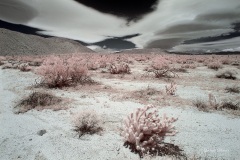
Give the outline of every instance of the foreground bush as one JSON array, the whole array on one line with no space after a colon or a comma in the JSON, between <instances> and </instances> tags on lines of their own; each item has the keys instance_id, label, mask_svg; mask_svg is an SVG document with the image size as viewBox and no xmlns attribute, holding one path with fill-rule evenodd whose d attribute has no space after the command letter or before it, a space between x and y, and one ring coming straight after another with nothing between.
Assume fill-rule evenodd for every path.
<instances>
[{"instance_id":1,"label":"foreground bush","mask_svg":"<svg viewBox=\"0 0 240 160\"><path fill-rule=\"evenodd\" d=\"M240 93L240 87L239 87L235 85L236 86L226 87L225 89L227 92L232 93Z\"/></svg>"},{"instance_id":2,"label":"foreground bush","mask_svg":"<svg viewBox=\"0 0 240 160\"><path fill-rule=\"evenodd\" d=\"M87 74L88 71L86 67L82 64L77 62L78 61L73 61L73 59L65 60L59 57L56 57L52 56L44 61L42 65L37 69L37 73L43 76L43 84L45 84L49 87L51 88L69 86L73 84L80 83L91 83L93 82L89 76Z\"/></svg>"},{"instance_id":3,"label":"foreground bush","mask_svg":"<svg viewBox=\"0 0 240 160\"><path fill-rule=\"evenodd\" d=\"M79 138L84 135L86 134L90 134L90 135L101 132L103 130L102 123L103 125L102 119L98 116L96 112L92 111L83 111L76 115L75 119L74 120L75 127L74 131L75 131L79 134Z\"/></svg>"},{"instance_id":4,"label":"foreground bush","mask_svg":"<svg viewBox=\"0 0 240 160\"><path fill-rule=\"evenodd\" d=\"M144 153L150 152L156 149L161 143L164 140L165 136L172 136L176 134L176 131L172 123L176 121L178 119L174 118L170 118L165 115L161 118L159 117L158 112L155 106L146 106L143 108L138 108L136 112L130 114L126 120L124 122L121 134L124 137L125 141L131 144L135 147L137 151Z\"/></svg>"},{"instance_id":5,"label":"foreground bush","mask_svg":"<svg viewBox=\"0 0 240 160\"><path fill-rule=\"evenodd\" d=\"M31 94L26 98L21 101L17 106L18 107L20 107L18 112L16 113L22 113L27 112L27 111L35 108L39 106L42 107L53 105L58 103L61 102L61 99L52 95L48 93L40 92L34 92Z\"/></svg>"},{"instance_id":6,"label":"foreground bush","mask_svg":"<svg viewBox=\"0 0 240 160\"><path fill-rule=\"evenodd\" d=\"M228 70L220 72L215 76L218 78L230 79L234 80L237 79L236 74L236 72Z\"/></svg>"}]
</instances>

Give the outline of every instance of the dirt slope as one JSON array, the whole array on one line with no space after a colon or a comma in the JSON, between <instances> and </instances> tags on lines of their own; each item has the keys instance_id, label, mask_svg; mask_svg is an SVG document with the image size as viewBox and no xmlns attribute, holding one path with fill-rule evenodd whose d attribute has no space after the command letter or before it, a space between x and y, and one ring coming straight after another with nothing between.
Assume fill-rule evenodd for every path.
<instances>
[{"instance_id":1,"label":"dirt slope","mask_svg":"<svg viewBox=\"0 0 240 160\"><path fill-rule=\"evenodd\" d=\"M33 35L29 35L1 28L0 29L0 55L32 55L45 54L56 53L60 54L65 53L75 53L79 52L84 53L90 53L95 52L75 41L63 38L45 38L38 36Z\"/></svg>"}]
</instances>

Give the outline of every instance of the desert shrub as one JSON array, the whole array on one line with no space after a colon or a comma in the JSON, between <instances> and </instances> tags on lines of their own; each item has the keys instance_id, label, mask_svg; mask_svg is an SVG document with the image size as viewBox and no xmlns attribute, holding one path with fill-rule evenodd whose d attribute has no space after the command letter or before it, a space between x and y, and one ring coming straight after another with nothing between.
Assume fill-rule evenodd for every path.
<instances>
[{"instance_id":1,"label":"desert shrub","mask_svg":"<svg viewBox=\"0 0 240 160\"><path fill-rule=\"evenodd\" d=\"M216 97L212 94L210 94L208 95L209 99L208 100L210 109L213 109L217 110L219 108L219 104L216 99Z\"/></svg>"},{"instance_id":2,"label":"desert shrub","mask_svg":"<svg viewBox=\"0 0 240 160\"><path fill-rule=\"evenodd\" d=\"M87 68L82 64L72 60L72 59L68 61L63 59L59 57L51 57L46 60L43 63L37 70L37 73L43 76L43 81L42 83L47 85L48 87L53 88L57 87L62 88L60 87L69 86L78 83L84 84L85 83L94 83L91 79L87 74Z\"/></svg>"},{"instance_id":3,"label":"desert shrub","mask_svg":"<svg viewBox=\"0 0 240 160\"><path fill-rule=\"evenodd\" d=\"M97 63L95 62L89 62L87 65L88 70L97 70L99 67Z\"/></svg>"},{"instance_id":4,"label":"desert shrub","mask_svg":"<svg viewBox=\"0 0 240 160\"><path fill-rule=\"evenodd\" d=\"M28 64L24 63L22 64L21 64L18 66L19 70L23 72L27 72L31 70L30 66Z\"/></svg>"},{"instance_id":5,"label":"desert shrub","mask_svg":"<svg viewBox=\"0 0 240 160\"><path fill-rule=\"evenodd\" d=\"M227 65L231 64L231 60L229 58L225 58L221 60L222 64Z\"/></svg>"},{"instance_id":6,"label":"desert shrub","mask_svg":"<svg viewBox=\"0 0 240 160\"><path fill-rule=\"evenodd\" d=\"M195 69L196 67L196 65L194 64L185 64L181 65L181 68L190 69Z\"/></svg>"},{"instance_id":7,"label":"desert shrub","mask_svg":"<svg viewBox=\"0 0 240 160\"><path fill-rule=\"evenodd\" d=\"M222 64L221 66L220 62L212 62L210 63L206 66L210 69L217 70L222 68Z\"/></svg>"},{"instance_id":8,"label":"desert shrub","mask_svg":"<svg viewBox=\"0 0 240 160\"><path fill-rule=\"evenodd\" d=\"M29 62L29 66L41 66L42 62L40 61L31 61L33 62Z\"/></svg>"},{"instance_id":9,"label":"desert shrub","mask_svg":"<svg viewBox=\"0 0 240 160\"><path fill-rule=\"evenodd\" d=\"M170 62L168 62L164 59L159 59L155 61L154 61L152 65L151 66L154 70L158 70L169 69L170 68L168 63Z\"/></svg>"},{"instance_id":10,"label":"desert shrub","mask_svg":"<svg viewBox=\"0 0 240 160\"><path fill-rule=\"evenodd\" d=\"M193 100L193 105L199 109L201 111L207 112L211 110L218 110L220 109L220 105L217 100L215 96L213 94L209 94L208 97L208 103L202 100L198 99L194 101Z\"/></svg>"},{"instance_id":11,"label":"desert shrub","mask_svg":"<svg viewBox=\"0 0 240 160\"><path fill-rule=\"evenodd\" d=\"M166 85L165 88L167 94L170 95L175 95L176 93L177 88L175 83L171 83L170 85Z\"/></svg>"},{"instance_id":12,"label":"desert shrub","mask_svg":"<svg viewBox=\"0 0 240 160\"><path fill-rule=\"evenodd\" d=\"M155 78L173 78L178 76L174 70L170 69L164 69L162 70L153 70L153 72L155 76Z\"/></svg>"},{"instance_id":13,"label":"desert shrub","mask_svg":"<svg viewBox=\"0 0 240 160\"><path fill-rule=\"evenodd\" d=\"M130 74L130 68L128 64L123 64L123 63L118 65L114 64L111 64L109 70L111 74Z\"/></svg>"},{"instance_id":14,"label":"desert shrub","mask_svg":"<svg viewBox=\"0 0 240 160\"><path fill-rule=\"evenodd\" d=\"M194 104L192 105L196 107L201 111L208 111L208 104L204 101L200 99L197 99L192 102Z\"/></svg>"},{"instance_id":15,"label":"desert shrub","mask_svg":"<svg viewBox=\"0 0 240 160\"><path fill-rule=\"evenodd\" d=\"M230 79L234 80L237 79L236 74L236 72L228 70L220 72L215 76L218 78Z\"/></svg>"},{"instance_id":16,"label":"desert shrub","mask_svg":"<svg viewBox=\"0 0 240 160\"><path fill-rule=\"evenodd\" d=\"M138 98L142 98L147 97L158 94L162 93L161 92L156 90L155 88L152 88L148 86L146 89L141 89L143 90L136 91L133 93L135 97L136 96Z\"/></svg>"},{"instance_id":17,"label":"desert shrub","mask_svg":"<svg viewBox=\"0 0 240 160\"><path fill-rule=\"evenodd\" d=\"M4 61L3 63L0 59L0 66L3 65L4 65Z\"/></svg>"},{"instance_id":18,"label":"desert shrub","mask_svg":"<svg viewBox=\"0 0 240 160\"><path fill-rule=\"evenodd\" d=\"M147 153L156 150L158 147L163 141L166 136L172 136L176 134L177 132L172 124L174 122L178 119L174 118L171 118L167 117L164 113L164 116L160 118L158 114L158 112L155 106L146 106L143 108L138 108L136 112L130 114L124 122L122 129L121 135L123 136L125 141L133 146L139 152L143 153Z\"/></svg>"},{"instance_id":19,"label":"desert shrub","mask_svg":"<svg viewBox=\"0 0 240 160\"><path fill-rule=\"evenodd\" d=\"M100 116L94 111L82 111L84 112L80 112L75 116L74 123L75 127L74 131L76 131L79 135L79 139L82 136L86 134L90 134L91 135L103 131L103 126L102 128L103 122Z\"/></svg>"},{"instance_id":20,"label":"desert shrub","mask_svg":"<svg viewBox=\"0 0 240 160\"><path fill-rule=\"evenodd\" d=\"M173 68L173 71L178 72L187 73L187 69L183 68Z\"/></svg>"},{"instance_id":21,"label":"desert shrub","mask_svg":"<svg viewBox=\"0 0 240 160\"><path fill-rule=\"evenodd\" d=\"M225 101L224 103L223 101L220 107L222 109L238 110L240 110L239 104L240 104L240 103L233 103L232 101Z\"/></svg>"},{"instance_id":22,"label":"desert shrub","mask_svg":"<svg viewBox=\"0 0 240 160\"><path fill-rule=\"evenodd\" d=\"M21 101L17 106L18 107L20 107L19 113L20 111L20 113L25 112L32 109L36 108L38 106L43 106L41 107L53 105L58 103L61 102L61 99L52 95L53 94L50 94L42 92L34 92L32 93L26 98L22 100Z\"/></svg>"},{"instance_id":23,"label":"desert shrub","mask_svg":"<svg viewBox=\"0 0 240 160\"><path fill-rule=\"evenodd\" d=\"M239 87L235 85L234 86L228 87L225 88L226 92L233 93L240 93L240 87Z\"/></svg>"}]
</instances>

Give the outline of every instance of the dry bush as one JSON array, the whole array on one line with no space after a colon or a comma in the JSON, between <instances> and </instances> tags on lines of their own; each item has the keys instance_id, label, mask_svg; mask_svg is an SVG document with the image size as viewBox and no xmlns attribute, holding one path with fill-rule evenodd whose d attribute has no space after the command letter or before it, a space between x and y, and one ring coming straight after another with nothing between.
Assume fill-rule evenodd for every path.
<instances>
[{"instance_id":1,"label":"dry bush","mask_svg":"<svg viewBox=\"0 0 240 160\"><path fill-rule=\"evenodd\" d=\"M48 106L56 104L61 102L62 100L60 98L56 97L51 94L42 92L34 92L31 94L26 98L22 100L21 101L16 107L20 108L18 109L20 110L16 113L22 113L27 112L27 111L35 108L39 106L41 106L41 107L43 110L45 106Z\"/></svg>"},{"instance_id":2,"label":"dry bush","mask_svg":"<svg viewBox=\"0 0 240 160\"><path fill-rule=\"evenodd\" d=\"M209 99L208 100L209 104L209 108L212 109L218 110L219 108L219 104L216 99L216 97L212 94L210 94L208 95Z\"/></svg>"},{"instance_id":3,"label":"dry bush","mask_svg":"<svg viewBox=\"0 0 240 160\"><path fill-rule=\"evenodd\" d=\"M97 63L95 62L91 62L87 63L87 66L88 70L97 70L99 67Z\"/></svg>"},{"instance_id":4,"label":"dry bush","mask_svg":"<svg viewBox=\"0 0 240 160\"><path fill-rule=\"evenodd\" d=\"M229 70L225 70L225 71L220 72L215 76L218 78L230 79L234 80L237 79L236 75L237 73L233 71Z\"/></svg>"},{"instance_id":5,"label":"dry bush","mask_svg":"<svg viewBox=\"0 0 240 160\"><path fill-rule=\"evenodd\" d=\"M178 76L174 70L172 69L165 69L161 70L153 70L153 72L155 76L155 78L171 78L178 77Z\"/></svg>"},{"instance_id":6,"label":"dry bush","mask_svg":"<svg viewBox=\"0 0 240 160\"><path fill-rule=\"evenodd\" d=\"M197 107L200 111L206 111L204 112L208 111L208 104L204 101L200 99L195 100L193 102L193 106Z\"/></svg>"},{"instance_id":7,"label":"dry bush","mask_svg":"<svg viewBox=\"0 0 240 160\"><path fill-rule=\"evenodd\" d=\"M220 110L225 109L236 110L240 110L239 105L239 103L234 104L232 101L224 101L220 103L218 103L215 97L211 94L209 94L209 96L208 103L205 102L201 100L197 100L193 102L193 105L199 109L199 110L207 112L211 110Z\"/></svg>"},{"instance_id":8,"label":"dry bush","mask_svg":"<svg viewBox=\"0 0 240 160\"><path fill-rule=\"evenodd\" d=\"M200 99L198 99L194 101L193 102L193 106L197 107L200 111L209 112L207 111L213 110L217 110L221 107L220 106L215 97L215 95L214 97L211 93L210 95L209 93L208 98L209 96L208 103Z\"/></svg>"},{"instance_id":9,"label":"dry bush","mask_svg":"<svg viewBox=\"0 0 240 160\"><path fill-rule=\"evenodd\" d=\"M18 67L20 71L25 72L31 71L31 67L26 63L22 63L24 64L20 64Z\"/></svg>"},{"instance_id":10,"label":"dry bush","mask_svg":"<svg viewBox=\"0 0 240 160\"><path fill-rule=\"evenodd\" d=\"M157 58L159 59L155 60L151 66L154 70L158 70L169 69L170 68L169 63L166 59L162 58L164 59L161 59Z\"/></svg>"},{"instance_id":11,"label":"dry bush","mask_svg":"<svg viewBox=\"0 0 240 160\"><path fill-rule=\"evenodd\" d=\"M225 101L223 102L222 103L220 107L222 109L238 110L240 110L240 105L239 107L240 103L234 103L231 101Z\"/></svg>"},{"instance_id":12,"label":"dry bush","mask_svg":"<svg viewBox=\"0 0 240 160\"><path fill-rule=\"evenodd\" d=\"M234 86L228 87L225 88L226 92L231 93L240 93L240 87L236 86L235 84Z\"/></svg>"},{"instance_id":13,"label":"dry bush","mask_svg":"<svg viewBox=\"0 0 240 160\"><path fill-rule=\"evenodd\" d=\"M187 69L183 68L173 68L174 73L175 72L179 72L186 73L188 72Z\"/></svg>"},{"instance_id":14,"label":"dry bush","mask_svg":"<svg viewBox=\"0 0 240 160\"><path fill-rule=\"evenodd\" d=\"M207 67L210 69L217 70L223 68L223 66L219 63L221 62L212 62L208 64L207 63Z\"/></svg>"},{"instance_id":15,"label":"dry bush","mask_svg":"<svg viewBox=\"0 0 240 160\"><path fill-rule=\"evenodd\" d=\"M232 63L230 59L228 58L224 58L221 60L222 64L227 65L231 64Z\"/></svg>"},{"instance_id":16,"label":"dry bush","mask_svg":"<svg viewBox=\"0 0 240 160\"><path fill-rule=\"evenodd\" d=\"M41 66L42 62L43 61L36 61L38 60L30 62L29 61L29 66Z\"/></svg>"},{"instance_id":17,"label":"dry bush","mask_svg":"<svg viewBox=\"0 0 240 160\"><path fill-rule=\"evenodd\" d=\"M132 93L132 97L136 98L134 99L143 100L149 100L150 96L159 95L163 92L157 90L154 88L152 88L148 86L146 89L142 89L142 90L135 91Z\"/></svg>"},{"instance_id":18,"label":"dry bush","mask_svg":"<svg viewBox=\"0 0 240 160\"><path fill-rule=\"evenodd\" d=\"M101 118L95 111L89 111L91 110L87 111L80 112L75 116L74 121L75 128L74 131L75 131L79 134L79 138L84 135L86 134L90 134L90 135L94 134L99 133L102 131L103 131L103 122Z\"/></svg>"},{"instance_id":19,"label":"dry bush","mask_svg":"<svg viewBox=\"0 0 240 160\"><path fill-rule=\"evenodd\" d=\"M185 64L181 65L181 68L188 69L195 69L196 67L196 65L194 64Z\"/></svg>"},{"instance_id":20,"label":"dry bush","mask_svg":"<svg viewBox=\"0 0 240 160\"><path fill-rule=\"evenodd\" d=\"M45 60L41 66L37 68L37 73L43 76L43 81L42 83L47 85L48 87L53 88L59 88L72 85L78 83L82 84L89 83L93 83L93 81L87 74L88 70L87 69L83 64L73 60L73 59L66 60L62 58L54 56L52 56Z\"/></svg>"},{"instance_id":21,"label":"dry bush","mask_svg":"<svg viewBox=\"0 0 240 160\"><path fill-rule=\"evenodd\" d=\"M125 141L130 144L130 146L134 147L138 152L145 153L149 153L158 149L158 148L162 143L165 137L168 136L174 136L177 132L172 124L178 119L174 118L171 118L167 117L164 113L164 116L160 118L158 114L158 112L155 106L146 106L143 108L138 108L136 112L131 113L124 122L122 129L121 135L123 136Z\"/></svg>"},{"instance_id":22,"label":"dry bush","mask_svg":"<svg viewBox=\"0 0 240 160\"><path fill-rule=\"evenodd\" d=\"M4 65L4 61L3 63L0 59L0 66L3 65Z\"/></svg>"},{"instance_id":23,"label":"dry bush","mask_svg":"<svg viewBox=\"0 0 240 160\"><path fill-rule=\"evenodd\" d=\"M113 74L128 74L132 73L130 72L130 68L128 64L121 64L117 65L115 64L111 64L109 70L110 73Z\"/></svg>"},{"instance_id":24,"label":"dry bush","mask_svg":"<svg viewBox=\"0 0 240 160\"><path fill-rule=\"evenodd\" d=\"M170 85L166 85L165 88L167 94L170 95L175 95L176 93L177 88L175 83L171 83Z\"/></svg>"}]
</instances>

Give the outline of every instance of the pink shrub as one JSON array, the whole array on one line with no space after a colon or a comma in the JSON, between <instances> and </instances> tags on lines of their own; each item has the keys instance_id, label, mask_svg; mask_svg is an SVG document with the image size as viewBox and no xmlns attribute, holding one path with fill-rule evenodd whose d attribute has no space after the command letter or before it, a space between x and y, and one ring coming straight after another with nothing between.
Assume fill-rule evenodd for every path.
<instances>
[{"instance_id":1,"label":"pink shrub","mask_svg":"<svg viewBox=\"0 0 240 160\"><path fill-rule=\"evenodd\" d=\"M217 70L221 68L223 68L221 63L217 61L215 62L210 62L207 64L208 68L212 69Z\"/></svg>"},{"instance_id":2,"label":"pink shrub","mask_svg":"<svg viewBox=\"0 0 240 160\"><path fill-rule=\"evenodd\" d=\"M194 64L185 64L181 65L181 68L188 69L195 69L196 67L196 65Z\"/></svg>"},{"instance_id":3,"label":"pink shrub","mask_svg":"<svg viewBox=\"0 0 240 160\"><path fill-rule=\"evenodd\" d=\"M117 65L115 64L111 64L109 70L111 74L130 74L130 66L129 68L128 64L121 64Z\"/></svg>"},{"instance_id":4,"label":"pink shrub","mask_svg":"<svg viewBox=\"0 0 240 160\"><path fill-rule=\"evenodd\" d=\"M83 65L80 63L78 63L72 59L68 60L68 61L62 58L54 56L50 56L52 57L47 58L43 63L37 70L37 73L43 76L43 83L47 84L50 87L61 87L68 86L74 83L81 82L85 81L87 78L87 68Z\"/></svg>"},{"instance_id":5,"label":"pink shrub","mask_svg":"<svg viewBox=\"0 0 240 160\"><path fill-rule=\"evenodd\" d=\"M157 60L154 60L152 65L150 66L154 69L157 70L168 69L169 67L169 63L166 59L162 58L158 58Z\"/></svg>"},{"instance_id":6,"label":"pink shrub","mask_svg":"<svg viewBox=\"0 0 240 160\"><path fill-rule=\"evenodd\" d=\"M126 120L124 122L121 134L124 138L125 141L135 146L136 150L143 153L147 153L148 151L155 150L163 140L164 140L165 136L172 136L176 134L177 132L172 124L174 122L178 119L174 118L170 118L165 115L165 114L160 118L158 114L158 112L155 106L146 106L143 108L138 108L136 112L130 114Z\"/></svg>"}]
</instances>

